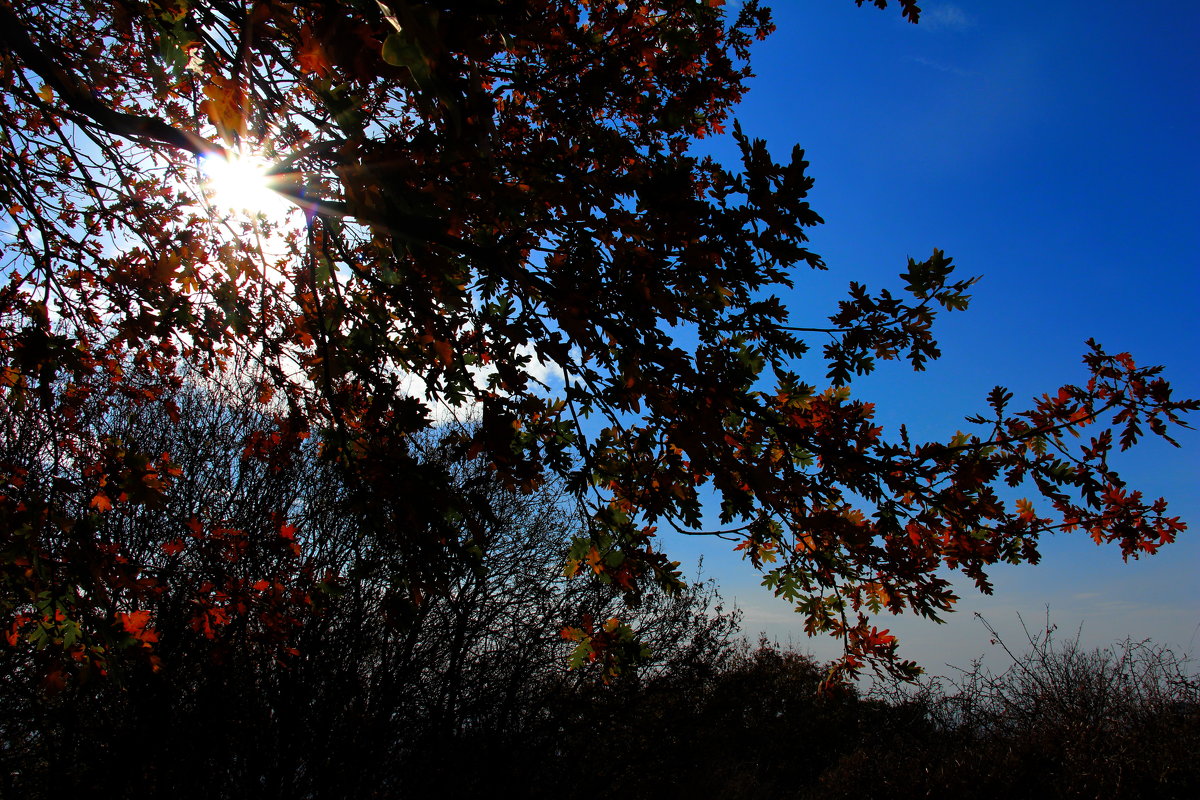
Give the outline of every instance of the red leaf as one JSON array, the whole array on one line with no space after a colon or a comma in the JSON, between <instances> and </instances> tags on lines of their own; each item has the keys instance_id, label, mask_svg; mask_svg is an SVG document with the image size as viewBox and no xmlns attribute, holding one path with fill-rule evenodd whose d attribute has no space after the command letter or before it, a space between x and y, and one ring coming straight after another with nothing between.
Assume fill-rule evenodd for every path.
<instances>
[{"instance_id":1,"label":"red leaf","mask_svg":"<svg viewBox=\"0 0 1200 800\"><path fill-rule=\"evenodd\" d=\"M146 610L125 613L120 611L116 615L117 619L127 633L140 642L147 643L157 642L159 638L158 632L151 628L147 628L151 617L151 612Z\"/></svg>"}]
</instances>

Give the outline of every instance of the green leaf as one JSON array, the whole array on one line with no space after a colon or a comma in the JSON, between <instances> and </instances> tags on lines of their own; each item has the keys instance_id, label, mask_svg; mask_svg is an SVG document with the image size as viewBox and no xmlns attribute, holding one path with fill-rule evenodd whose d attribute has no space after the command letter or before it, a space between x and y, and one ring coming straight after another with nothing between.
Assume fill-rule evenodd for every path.
<instances>
[{"instance_id":1,"label":"green leaf","mask_svg":"<svg viewBox=\"0 0 1200 800\"><path fill-rule=\"evenodd\" d=\"M383 60L391 66L408 68L413 77L423 89L431 74L426 57L419 44L398 32L394 32L388 36L383 45L381 55Z\"/></svg>"}]
</instances>

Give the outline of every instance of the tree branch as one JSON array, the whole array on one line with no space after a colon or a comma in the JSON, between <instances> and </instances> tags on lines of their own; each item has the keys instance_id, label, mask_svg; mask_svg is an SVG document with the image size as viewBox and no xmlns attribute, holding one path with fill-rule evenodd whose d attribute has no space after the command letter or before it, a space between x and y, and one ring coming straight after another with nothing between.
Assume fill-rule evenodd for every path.
<instances>
[{"instance_id":1,"label":"tree branch","mask_svg":"<svg viewBox=\"0 0 1200 800\"><path fill-rule=\"evenodd\" d=\"M0 45L50 86L70 109L110 133L132 139L149 139L197 155L213 155L223 157L227 155L225 148L193 133L178 129L158 119L130 114L112 109L97 99L91 89L47 55L28 35L25 24L7 7L0 4Z\"/></svg>"}]
</instances>

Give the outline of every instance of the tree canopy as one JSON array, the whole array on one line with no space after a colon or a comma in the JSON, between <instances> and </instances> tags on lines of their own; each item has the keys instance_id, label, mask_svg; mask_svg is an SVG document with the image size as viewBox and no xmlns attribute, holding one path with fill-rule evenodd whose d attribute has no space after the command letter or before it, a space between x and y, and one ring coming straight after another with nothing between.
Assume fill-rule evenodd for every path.
<instances>
[{"instance_id":1,"label":"tree canopy","mask_svg":"<svg viewBox=\"0 0 1200 800\"><path fill-rule=\"evenodd\" d=\"M1134 558L1170 542L1185 524L1123 482L1108 458L1149 432L1164 438L1198 402L1175 400L1159 370L1089 342L1086 377L1013 410L1011 393L998 385L968 431L934 443L883 430L850 385L882 360L905 360L918 370L940 354L932 330L938 313L965 310L974 278L959 278L945 253L907 262L902 289L873 291L855 282L827 320L794 320L776 292L827 266L808 246L806 231L822 221L805 198L812 184L801 148L780 161L729 118L747 85L751 43L773 31L768 11L751 0L728 11L720 0L455 0L441 3L280 0L82 0L0 5L0 212L6 281L0 291L0 390L11 417L43 420L36 443L10 428L0 468L3 621L11 647L38 644L63 655L73 671L104 667L115 648L155 649L148 598L179 577L104 526L105 514L165 504L193 480L173 452L88 425L88 410L105 399L161 408L167 425L180 423L179 387L233 384L262 409L261 424L243 437L243 462L283 471L310 440L341 472L362 530L384 530L405 568L395 579L413 606L481 552L487 494L445 465L482 459L496 485L523 493L560 479L588 523L568 551L565 571L618 587L634 605L646 587L683 585L661 541L676 533L728 538L763 572L765 586L803 611L807 631L841 637L846 654L833 678L872 662L908 675L916 670L869 615L910 610L935 619L956 600L943 568L961 571L986 592L990 564L1036 562L1041 534L1077 530ZM639 652L628 623L563 620L578 657L614 672ZM217 201L212 171L223 161L243 176L257 171L296 211L260 216ZM197 496L176 530L160 530L159 550L239 541L215 504ZM286 548L299 535L284 497L259 515L256 536ZM446 461L421 458L419 436L453 415L478 421L445 433ZM741 154L736 166L695 155L696 140L731 134ZM915 23L920 9L904 0L900 10Z\"/></svg>"}]
</instances>

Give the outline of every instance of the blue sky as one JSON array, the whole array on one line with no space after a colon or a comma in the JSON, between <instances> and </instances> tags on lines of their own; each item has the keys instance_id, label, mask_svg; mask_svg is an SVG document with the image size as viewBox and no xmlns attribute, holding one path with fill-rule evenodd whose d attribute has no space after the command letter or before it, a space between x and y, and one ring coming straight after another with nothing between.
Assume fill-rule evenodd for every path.
<instances>
[{"instance_id":1,"label":"blue sky","mask_svg":"<svg viewBox=\"0 0 1200 800\"><path fill-rule=\"evenodd\" d=\"M936 246L952 256L963 274L983 275L969 312L941 317L942 359L920 374L891 363L854 387L856 395L877 402L880 419L892 430L903 420L918 437L940 438L966 427L961 418L984 409L984 395L999 382L1024 399L1085 378L1080 359L1091 336L1112 352L1129 351L1139 363L1164 365L1179 397L1200 397L1200 373L1195 366L1200 334L1194 322L1200 301L1200 53L1200 8L1184 1L1131 5L1060 0L1052 3L989 2L923 3L923 24L912 27L893 9L856 8L851 0L780 0L773 5L778 32L755 48L751 91L736 113L748 135L766 139L781 160L796 142L806 149L816 183L810 199L827 224L812 231L812 248L825 257L830 272L803 276L788 298L798 324L820 324L852 280L896 288L908 256L923 258ZM1200 433L1181 431L1182 450L1149 441L1117 461L1132 487L1166 498L1193 529L1156 557L1124 564L1116 547L1099 548L1084 536L1062 535L1045 540L1041 565L996 569L996 594L985 598L963 584L960 611L943 627L920 620L887 618L879 625L900 633L908 654L936 672L996 649L970 612L979 611L1013 639L1020 638L1016 612L1038 625L1048 604L1055 624L1095 647L1126 637L1148 638L1200 655L1200 543ZM762 630L822 655L833 654L828 643L805 640L796 614L758 587L755 572L714 541L667 543L677 559L704 552L706 570L745 611L748 634ZM712 141L704 148L728 157L730 144Z\"/></svg>"}]
</instances>

